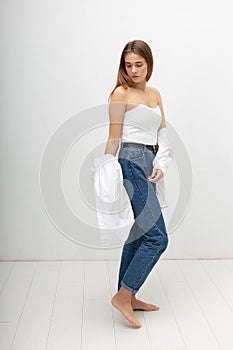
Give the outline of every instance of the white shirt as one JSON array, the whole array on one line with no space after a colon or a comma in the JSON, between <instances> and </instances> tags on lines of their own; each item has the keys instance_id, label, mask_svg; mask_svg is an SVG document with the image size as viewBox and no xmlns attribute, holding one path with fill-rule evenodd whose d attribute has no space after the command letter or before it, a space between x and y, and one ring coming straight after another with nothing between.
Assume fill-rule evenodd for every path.
<instances>
[{"instance_id":1,"label":"white shirt","mask_svg":"<svg viewBox=\"0 0 233 350\"><path fill-rule=\"evenodd\" d=\"M101 243L103 247L119 246L125 241L128 236L130 229L134 222L134 213L133 213L129 197L123 184L123 177L120 164L115 156L109 154L105 154L94 159L92 170L92 178L94 181L94 185L96 208L97 218L99 226L100 232Z\"/></svg>"}]
</instances>

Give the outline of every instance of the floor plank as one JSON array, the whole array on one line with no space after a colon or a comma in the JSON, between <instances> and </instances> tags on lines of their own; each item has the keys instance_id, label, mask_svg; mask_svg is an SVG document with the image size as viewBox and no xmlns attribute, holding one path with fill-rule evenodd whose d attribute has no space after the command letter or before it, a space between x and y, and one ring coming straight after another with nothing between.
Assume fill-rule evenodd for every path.
<instances>
[{"instance_id":1,"label":"floor plank","mask_svg":"<svg viewBox=\"0 0 233 350\"><path fill-rule=\"evenodd\" d=\"M67 261L62 263L58 287L54 304L51 320L50 330L49 330L47 346L46 350L61 350L65 349L74 350L80 349L82 340L82 327L83 293L84 271L84 263L82 262Z\"/></svg>"},{"instance_id":2,"label":"floor plank","mask_svg":"<svg viewBox=\"0 0 233 350\"><path fill-rule=\"evenodd\" d=\"M220 350L221 348L200 306L175 262L176 261L162 260L158 267L159 276L163 284L167 294L176 319L182 334L186 347L190 350L203 349Z\"/></svg>"},{"instance_id":3,"label":"floor plank","mask_svg":"<svg viewBox=\"0 0 233 350\"><path fill-rule=\"evenodd\" d=\"M85 261L85 275L84 294L84 298L87 299L109 299L111 295L110 292L110 287L108 273L107 261Z\"/></svg>"},{"instance_id":4,"label":"floor plank","mask_svg":"<svg viewBox=\"0 0 233 350\"><path fill-rule=\"evenodd\" d=\"M202 260L201 263L220 292L225 300L227 302L233 312L233 281L232 274L227 267L222 264L221 261L206 260Z\"/></svg>"},{"instance_id":5,"label":"floor plank","mask_svg":"<svg viewBox=\"0 0 233 350\"><path fill-rule=\"evenodd\" d=\"M3 350L10 350L10 347L12 343L17 326L17 323L7 323L1 322L0 325L0 349Z\"/></svg>"},{"instance_id":6,"label":"floor plank","mask_svg":"<svg viewBox=\"0 0 233 350\"><path fill-rule=\"evenodd\" d=\"M2 262L4 261L0 262L0 294L7 280L10 275L12 268L13 270L14 262Z\"/></svg>"},{"instance_id":7,"label":"floor plank","mask_svg":"<svg viewBox=\"0 0 233 350\"><path fill-rule=\"evenodd\" d=\"M46 349L47 338L49 333L50 321L58 282L59 270L61 263L59 262L39 262L26 302L24 306L20 320L11 349L12 350L41 350Z\"/></svg>"},{"instance_id":8,"label":"floor plank","mask_svg":"<svg viewBox=\"0 0 233 350\"><path fill-rule=\"evenodd\" d=\"M36 262L19 262L14 264L13 268L12 268L5 284L1 291L0 298L0 322L18 322L25 302L32 283L33 276L36 270L37 264Z\"/></svg>"},{"instance_id":9,"label":"floor plank","mask_svg":"<svg viewBox=\"0 0 233 350\"><path fill-rule=\"evenodd\" d=\"M87 299L84 303L83 320L82 341L82 345L81 350L101 350L105 349L112 350L116 350L114 331L113 325L112 308L109 300L105 299Z\"/></svg>"},{"instance_id":10,"label":"floor plank","mask_svg":"<svg viewBox=\"0 0 233 350\"><path fill-rule=\"evenodd\" d=\"M202 309L209 324L219 343L223 349L225 349L233 344L233 335L232 331L233 323L233 314L228 305L223 298L221 294L209 276L203 268L202 264L198 261L180 261L177 262L196 298Z\"/></svg>"},{"instance_id":11,"label":"floor plank","mask_svg":"<svg viewBox=\"0 0 233 350\"><path fill-rule=\"evenodd\" d=\"M137 330L124 318L122 314L111 305L111 297L117 292L118 273L120 265L119 261L107 261L7 262L0 262L0 350L7 350L94 350L104 349L113 350L124 350L131 348L138 350L233 350L233 260L167 260L161 259L156 265L136 296L140 299L160 306L160 310L151 312L135 311L137 317L143 326Z\"/></svg>"},{"instance_id":12,"label":"floor plank","mask_svg":"<svg viewBox=\"0 0 233 350\"><path fill-rule=\"evenodd\" d=\"M170 304L169 300L158 276L157 268L161 262L159 261L151 272L147 279L145 283L140 290L140 299L147 302L152 303L160 307L159 311L149 312L145 312L144 315L145 318L151 345L153 349L185 349L185 344L182 338L182 336L174 315L173 310Z\"/></svg>"}]
</instances>

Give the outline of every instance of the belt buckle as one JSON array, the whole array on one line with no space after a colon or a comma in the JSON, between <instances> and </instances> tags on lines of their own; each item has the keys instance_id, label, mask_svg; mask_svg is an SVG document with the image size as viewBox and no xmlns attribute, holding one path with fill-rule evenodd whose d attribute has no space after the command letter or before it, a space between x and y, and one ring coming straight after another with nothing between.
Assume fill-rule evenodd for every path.
<instances>
[{"instance_id":1,"label":"belt buckle","mask_svg":"<svg viewBox=\"0 0 233 350\"><path fill-rule=\"evenodd\" d=\"M154 144L152 145L153 149L153 153L155 154L155 145Z\"/></svg>"}]
</instances>

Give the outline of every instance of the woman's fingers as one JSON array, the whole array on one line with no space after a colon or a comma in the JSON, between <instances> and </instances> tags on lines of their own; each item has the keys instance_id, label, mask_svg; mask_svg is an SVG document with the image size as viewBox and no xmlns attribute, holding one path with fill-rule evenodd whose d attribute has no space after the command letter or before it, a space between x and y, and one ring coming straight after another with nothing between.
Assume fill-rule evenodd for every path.
<instances>
[{"instance_id":1,"label":"woman's fingers","mask_svg":"<svg viewBox=\"0 0 233 350\"><path fill-rule=\"evenodd\" d=\"M159 169L153 169L151 176L148 176L148 180L151 182L157 182L162 178L163 174L163 172Z\"/></svg>"}]
</instances>

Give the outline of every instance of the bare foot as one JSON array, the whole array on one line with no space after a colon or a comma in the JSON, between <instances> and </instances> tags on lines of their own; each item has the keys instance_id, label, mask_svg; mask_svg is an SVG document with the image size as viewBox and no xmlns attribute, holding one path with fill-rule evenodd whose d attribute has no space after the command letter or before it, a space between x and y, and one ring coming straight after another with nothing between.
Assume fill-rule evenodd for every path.
<instances>
[{"instance_id":1,"label":"bare foot","mask_svg":"<svg viewBox=\"0 0 233 350\"><path fill-rule=\"evenodd\" d=\"M119 293L116 293L113 297L111 301L112 305L119 310L128 321L132 324L138 328L142 327L141 326L140 322L137 320L134 314L132 306L129 298L129 301L124 300Z\"/></svg>"},{"instance_id":2,"label":"bare foot","mask_svg":"<svg viewBox=\"0 0 233 350\"><path fill-rule=\"evenodd\" d=\"M135 298L136 297L132 295L131 302L133 310L151 311L155 311L159 310L159 307L153 304L146 303L142 301Z\"/></svg>"}]
</instances>

